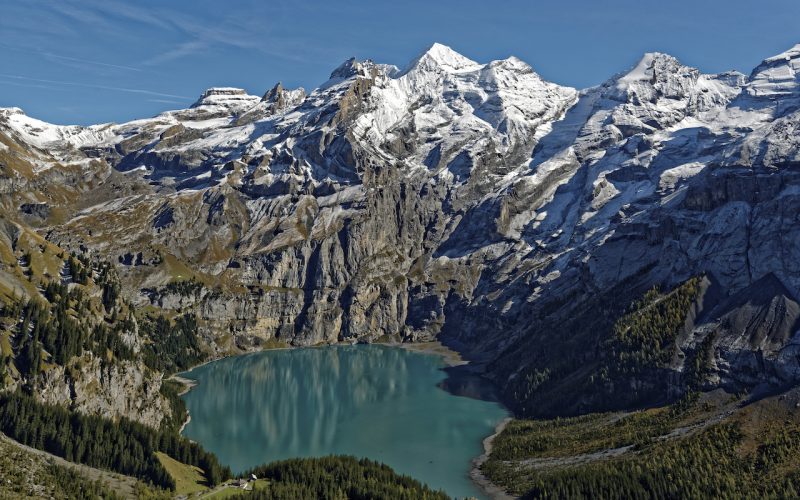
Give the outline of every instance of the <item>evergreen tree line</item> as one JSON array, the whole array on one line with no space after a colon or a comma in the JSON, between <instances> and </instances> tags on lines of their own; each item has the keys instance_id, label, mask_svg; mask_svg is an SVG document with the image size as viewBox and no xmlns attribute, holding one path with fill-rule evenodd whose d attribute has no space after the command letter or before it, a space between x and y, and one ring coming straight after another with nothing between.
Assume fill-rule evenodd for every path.
<instances>
[{"instance_id":1,"label":"evergreen tree line","mask_svg":"<svg viewBox=\"0 0 800 500\"><path fill-rule=\"evenodd\" d=\"M56 281L47 282L42 291L46 301L34 298L23 302L18 301L4 307L0 315L14 323L15 355L16 365L23 377L29 380L40 373L44 362L65 366L69 360L89 350L105 363L110 363L116 360L132 360L136 357L131 347L122 340L122 333L136 330L136 324L131 312L120 318L120 308L115 306L118 296L118 284L112 274L100 266L104 290L112 290L103 292L104 307L108 312L104 321L92 323L91 318L96 316L91 303L81 287L69 287ZM176 318L174 323L162 315L143 318L139 325L139 333L148 340L142 351L142 360L149 368L169 374L188 369L205 359L197 334L197 321L195 315L187 313ZM43 350L50 354L51 358L43 358Z\"/></svg>"},{"instance_id":2,"label":"evergreen tree line","mask_svg":"<svg viewBox=\"0 0 800 500\"><path fill-rule=\"evenodd\" d=\"M174 324L161 315L144 319L140 322L140 332L149 337L151 342L144 346L142 353L145 364L150 368L170 374L186 370L206 359L202 351L197 336L197 318L192 314L187 313L175 319Z\"/></svg>"},{"instance_id":3,"label":"evergreen tree line","mask_svg":"<svg viewBox=\"0 0 800 500\"><path fill-rule=\"evenodd\" d=\"M691 393L680 401L668 407L639 412L635 412L622 416L612 413L598 413L586 414L574 417L539 420L515 419L508 423L501 434L493 440L490 468L497 461L512 462L535 458L551 457L555 455L570 455L588 454L604 450L631 446L640 446L668 433L683 419L696 409L697 393Z\"/></svg>"},{"instance_id":4,"label":"evergreen tree line","mask_svg":"<svg viewBox=\"0 0 800 500\"><path fill-rule=\"evenodd\" d=\"M48 361L53 364L66 365L71 358L79 356L85 351L91 351L106 363L108 351L112 354L113 359L129 360L134 358L133 350L121 340L121 332L134 330L134 323L132 317L90 325L90 319L93 315L91 304L80 287L70 289L65 285L51 281L44 287L43 294L48 302L32 299L25 302L16 302L4 309L2 315L17 323L14 333L16 344L16 365L23 377L29 379L35 376L41 371L43 362ZM43 359L42 349L52 356L47 360Z\"/></svg>"},{"instance_id":5,"label":"evergreen tree line","mask_svg":"<svg viewBox=\"0 0 800 500\"><path fill-rule=\"evenodd\" d=\"M171 431L177 434L186 419L188 411L185 402L179 395L184 386L180 383L171 379L163 379L160 389L161 394L168 400L171 411L163 420L161 426L166 431Z\"/></svg>"},{"instance_id":6,"label":"evergreen tree line","mask_svg":"<svg viewBox=\"0 0 800 500\"><path fill-rule=\"evenodd\" d=\"M0 353L0 390L4 389L6 384L6 378L7 368L10 362L11 358Z\"/></svg>"},{"instance_id":7,"label":"evergreen tree line","mask_svg":"<svg viewBox=\"0 0 800 500\"><path fill-rule=\"evenodd\" d=\"M254 474L258 477L270 480L269 487L256 490L248 497L261 500L293 500L302 498L326 500L374 500L381 499L404 500L445 500L449 498L444 492L433 490L408 476L396 474L388 465L366 459L359 459L349 456L329 456L320 458L292 459L275 462L257 467L245 473L244 478Z\"/></svg>"},{"instance_id":8,"label":"evergreen tree line","mask_svg":"<svg viewBox=\"0 0 800 500\"><path fill-rule=\"evenodd\" d=\"M135 477L167 489L175 489L174 481L160 463L155 455L155 451L160 451L181 462L202 468L209 484L213 486L231 477L229 468L221 466L214 455L204 450L198 445L170 431L156 430L139 423L123 418L116 422L106 418L76 413L59 406L40 403L30 396L19 392L0 394L0 430L17 441L32 447L46 451L70 461L108 470Z\"/></svg>"},{"instance_id":9,"label":"evergreen tree line","mask_svg":"<svg viewBox=\"0 0 800 500\"><path fill-rule=\"evenodd\" d=\"M607 367L610 372L621 375L636 375L650 367L666 365L670 362L675 351L675 339L683 326L690 311L691 307L699 292L700 278L695 277L688 280L663 297L655 288L647 292L641 300L634 302L629 313L620 318L614 325L612 338L608 346L611 356Z\"/></svg>"},{"instance_id":10,"label":"evergreen tree line","mask_svg":"<svg viewBox=\"0 0 800 500\"><path fill-rule=\"evenodd\" d=\"M518 415L535 416L576 415L587 410L603 411L634 407L668 399L665 373L675 351L675 341L700 291L702 277L692 278L663 294L657 287L645 292L639 283L646 278L647 268L605 292L574 301L574 297L566 297L545 305L532 320L524 342L513 343L493 364L491 370L510 382L501 389L507 401ZM707 374L709 348L688 363L699 366L686 377L686 388L698 388ZM564 399L563 394L571 394L570 398Z\"/></svg>"},{"instance_id":11,"label":"evergreen tree line","mask_svg":"<svg viewBox=\"0 0 800 500\"><path fill-rule=\"evenodd\" d=\"M69 469L54 464L50 464L47 471L54 490L59 496L56 498L95 500L113 500L122 499L116 493L100 481L91 481L82 477Z\"/></svg>"},{"instance_id":12,"label":"evergreen tree line","mask_svg":"<svg viewBox=\"0 0 800 500\"><path fill-rule=\"evenodd\" d=\"M88 279L91 275L91 271L84 262L76 258L75 254L72 254L67 261L67 268L71 276L74 283L85 285L88 283Z\"/></svg>"},{"instance_id":13,"label":"evergreen tree line","mask_svg":"<svg viewBox=\"0 0 800 500\"><path fill-rule=\"evenodd\" d=\"M45 349L52 357L51 362L64 365L70 358L81 353L87 340L87 329L70 313L71 305L77 308L88 307L81 291L76 288L72 293L68 293L65 286L51 281L44 289L44 296L52 303L49 305L39 300L32 299L9 310L10 316L20 318L15 337L17 345L17 366L24 377L35 375L40 371L43 360L41 350Z\"/></svg>"},{"instance_id":14,"label":"evergreen tree line","mask_svg":"<svg viewBox=\"0 0 800 500\"><path fill-rule=\"evenodd\" d=\"M796 498L800 492L800 473L797 468L797 457L800 450L800 432L793 430L781 432L749 454L740 453L743 435L737 423L724 423L713 426L687 438L664 442L655 442L633 457L553 470L534 471L525 481L528 491L522 498L531 499L547 498L552 499L682 498Z\"/></svg>"},{"instance_id":15,"label":"evergreen tree line","mask_svg":"<svg viewBox=\"0 0 800 500\"><path fill-rule=\"evenodd\" d=\"M121 290L121 286L114 273L111 265L107 263L103 263L99 268L99 275L98 282L102 288L102 302L106 311L111 311L120 295Z\"/></svg>"},{"instance_id":16,"label":"evergreen tree line","mask_svg":"<svg viewBox=\"0 0 800 500\"><path fill-rule=\"evenodd\" d=\"M183 297L196 296L198 297L203 288L203 284L195 278L193 277L188 280L173 281L167 284L164 288L165 292L179 295Z\"/></svg>"}]
</instances>

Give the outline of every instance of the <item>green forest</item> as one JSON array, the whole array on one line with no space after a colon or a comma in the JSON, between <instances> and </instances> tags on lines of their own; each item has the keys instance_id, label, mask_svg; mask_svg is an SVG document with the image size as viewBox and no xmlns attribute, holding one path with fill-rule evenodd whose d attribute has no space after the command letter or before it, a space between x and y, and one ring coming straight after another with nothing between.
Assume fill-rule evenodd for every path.
<instances>
[{"instance_id":1,"label":"green forest","mask_svg":"<svg viewBox=\"0 0 800 500\"><path fill-rule=\"evenodd\" d=\"M755 453L743 457L737 452L742 440L741 428L733 422L713 426L689 438L654 445L633 457L574 468L536 473L527 479L529 489L522 498L573 498L577 499L622 498L796 498L800 489L800 474L794 462L800 448L796 430L779 435L758 448ZM781 469L785 474L771 480Z\"/></svg>"},{"instance_id":2,"label":"green forest","mask_svg":"<svg viewBox=\"0 0 800 500\"><path fill-rule=\"evenodd\" d=\"M606 347L609 354L604 365L604 372L619 376L626 376L640 374L649 367L666 365L671 361L675 350L675 338L683 326L693 303L699 292L699 278L692 278L674 289L668 294L662 295L657 288L650 289L640 300L633 302L629 312L616 321L613 328L613 334Z\"/></svg>"},{"instance_id":3,"label":"green forest","mask_svg":"<svg viewBox=\"0 0 800 500\"><path fill-rule=\"evenodd\" d=\"M167 489L174 489L174 481L153 454L157 451L161 451L181 462L199 467L203 470L210 486L232 477L230 470L220 465L214 455L205 451L202 447L172 432L156 430L139 423L122 418L117 422L98 416L82 415L58 406L39 403L32 397L18 392L0 394L0 431L19 442L64 458L70 461L108 470L135 477Z\"/></svg>"},{"instance_id":4,"label":"green forest","mask_svg":"<svg viewBox=\"0 0 800 500\"><path fill-rule=\"evenodd\" d=\"M46 471L52 486L54 494L56 498L96 500L116 500L121 498L111 489L100 482L87 480L76 474L68 469L51 464Z\"/></svg>"},{"instance_id":5,"label":"green forest","mask_svg":"<svg viewBox=\"0 0 800 500\"><path fill-rule=\"evenodd\" d=\"M434 491L408 476L396 474L390 467L375 461L346 456L330 456L321 458L305 459L289 459L254 468L246 473L244 477L254 474L259 478L269 479L270 483L268 487L253 492L248 498L268 500L292 500L301 498L327 500L389 499L396 500L445 500L449 498L444 492Z\"/></svg>"},{"instance_id":6,"label":"green forest","mask_svg":"<svg viewBox=\"0 0 800 500\"><path fill-rule=\"evenodd\" d=\"M144 317L140 322L140 329L150 341L144 348L143 359L146 365L155 370L163 372L167 375L186 370L204 360L206 356L202 351L197 336L197 320L193 314L187 313L171 321L162 315Z\"/></svg>"},{"instance_id":7,"label":"green forest","mask_svg":"<svg viewBox=\"0 0 800 500\"><path fill-rule=\"evenodd\" d=\"M100 479L91 479L81 474L76 474L74 468L54 462L50 457L40 456L15 444L4 438L0 438L0 493L0 498L7 499L29 498L33 496L56 499L98 499L115 500L120 497L112 486ZM142 490L142 496L146 496L148 492Z\"/></svg>"},{"instance_id":8,"label":"green forest","mask_svg":"<svg viewBox=\"0 0 800 500\"><path fill-rule=\"evenodd\" d=\"M796 498L800 488L800 425L795 418L784 420L774 408L746 410L718 423L707 424L714 412L707 405L695 403L693 398L672 406L627 414L592 414L564 419L512 421L495 440L492 456L481 468L492 481L525 498L573 499L660 498ZM594 457L573 461L571 457ZM618 454L607 454L608 450L618 450Z\"/></svg>"},{"instance_id":9,"label":"green forest","mask_svg":"<svg viewBox=\"0 0 800 500\"><path fill-rule=\"evenodd\" d=\"M170 403L171 410L158 430L124 418L113 421L99 416L81 414L60 406L40 403L32 395L36 379L52 365L70 366L71 361L88 351L106 364L139 360L149 369L168 375L188 369L206 359L198 337L198 322L193 313L185 313L169 318L160 313L135 314L132 306L121 298L119 281L111 264L94 262L82 255L71 255L65 259L65 272L69 279L44 281L41 286L42 298L10 301L0 307L0 325L11 334L12 356L0 356L0 369L12 362L23 383L17 391L0 393L0 431L19 442L74 462L130 476L160 488L175 490L175 481L154 454L161 451L180 462L201 468L207 485L212 488L231 478L231 470L219 464L214 455L179 435L178 430L186 415L185 404L178 394L183 386L168 379L163 380L161 392ZM339 498L432 499L448 498L442 493L433 491L412 478L395 474L387 465L348 457L327 457L318 459L291 460L262 466L252 472L270 480L270 487L250 494L256 498ZM47 477L55 492L62 489L66 498L115 498L102 484L86 481L57 467ZM181 294L197 293L200 283L189 281L171 284L166 291ZM136 329L145 342L137 355L123 339L124 334ZM0 374L0 385L11 372L4 369Z\"/></svg>"},{"instance_id":10,"label":"green forest","mask_svg":"<svg viewBox=\"0 0 800 500\"><path fill-rule=\"evenodd\" d=\"M63 366L67 377L80 377L80 357L89 351L103 365L112 365L122 361L142 362L147 369L167 374L186 368L202 360L205 355L199 347L196 318L191 314L184 314L172 320L160 315L136 317L133 306L120 297L120 284L113 267L106 262L92 262L86 255L64 257L64 270L59 280L41 277L39 298L8 300L0 306L0 325L10 346L0 358L0 387L7 385L9 375L18 379L18 390L0 394L0 431L22 443L74 462L131 476L162 488L173 489L175 483L153 453L160 450L177 460L202 468L209 484L216 484L230 477L230 471L219 464L215 456L178 435L177 431L185 416L185 408L175 383L164 381L160 390L170 403L171 411L165 418L160 430L123 418L113 421L99 416L79 414L61 406L43 404L33 397L38 377L56 365ZM136 330L143 340L142 352L137 354L123 338ZM30 262L30 254L24 260Z\"/></svg>"},{"instance_id":11,"label":"green forest","mask_svg":"<svg viewBox=\"0 0 800 500\"><path fill-rule=\"evenodd\" d=\"M494 364L493 370L500 373L510 381L501 388L509 406L520 416L552 417L666 404L677 396L668 392L665 375L675 353L675 340L682 330L700 293L703 277L697 276L664 291L657 287L643 288L638 275L606 292L578 299L568 297L546 305L534 320L522 344L513 344ZM708 369L709 337L698 353L692 353L683 376L684 394L701 386ZM562 396L566 391L573 395L567 402Z\"/></svg>"},{"instance_id":12,"label":"green forest","mask_svg":"<svg viewBox=\"0 0 800 500\"><path fill-rule=\"evenodd\" d=\"M42 294L45 300L38 298L11 301L0 305L0 324L11 332L14 348L14 363L21 377L29 384L49 364L67 366L70 360L88 351L107 364L125 360L141 359L148 368L168 375L186 369L203 361L206 357L199 344L197 318L189 312L170 320L162 314L135 316L133 308L119 297L119 282L108 263L97 263L91 268L88 263L70 256L68 268L80 276L86 273L97 278L96 284L100 287L102 305L96 304L90 298L91 289L84 286L72 287L65 283L51 280L42 285ZM123 341L123 333L135 331L137 324L139 334L145 341L141 357L137 358L129 345ZM0 364L9 363L10 359L6 356L0 359ZM5 378L4 370L0 375L0 387Z\"/></svg>"}]
</instances>

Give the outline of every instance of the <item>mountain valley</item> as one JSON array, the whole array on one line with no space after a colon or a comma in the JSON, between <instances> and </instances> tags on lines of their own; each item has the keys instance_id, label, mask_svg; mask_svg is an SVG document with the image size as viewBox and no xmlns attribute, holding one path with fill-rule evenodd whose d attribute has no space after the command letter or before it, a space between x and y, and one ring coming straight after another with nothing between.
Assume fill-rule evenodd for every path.
<instances>
[{"instance_id":1,"label":"mountain valley","mask_svg":"<svg viewBox=\"0 0 800 500\"><path fill-rule=\"evenodd\" d=\"M587 440L574 446L575 456L630 447L619 453L674 453L670 439L726 442L714 460L731 460L733 471L751 467L730 457L746 455L761 467L752 482L779 479L799 488L789 459L769 453L796 447L795 387L800 377L800 45L765 60L750 73L704 74L663 53L646 53L634 68L581 91L547 82L517 57L480 64L439 43L402 68L353 58L333 70L328 81L310 91L273 86L261 96L226 87L208 89L191 107L121 124L64 127L37 120L17 108L0 108L0 386L34 395L37 402L64 406L85 417L100 415L175 433L186 415L171 375L211 359L267 349L347 343L408 343L438 340L470 361L469 369L492 380L517 419L496 437L495 455L482 467L488 478L517 495L588 495L600 480L581 490L558 489L564 478L526 470L523 481L510 480L522 464L564 455L541 434L541 426L567 426ZM623 442L599 443L591 432L613 433L618 421L647 420ZM585 477L617 477L633 466L603 455L619 469L587 472ZM769 495L775 492L713 485L713 492ZM654 424L647 415L672 414L687 405L693 409ZM607 497L633 491L609 488ZM780 434L777 421L791 422ZM528 444L515 450L515 437Z\"/></svg>"}]
</instances>

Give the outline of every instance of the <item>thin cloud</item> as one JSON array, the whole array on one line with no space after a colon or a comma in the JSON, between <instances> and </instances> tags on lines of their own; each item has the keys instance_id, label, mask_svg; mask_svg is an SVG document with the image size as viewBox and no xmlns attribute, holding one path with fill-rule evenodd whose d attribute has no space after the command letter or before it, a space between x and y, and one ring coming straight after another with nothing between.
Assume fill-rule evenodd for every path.
<instances>
[{"instance_id":1,"label":"thin cloud","mask_svg":"<svg viewBox=\"0 0 800 500\"><path fill-rule=\"evenodd\" d=\"M153 57L141 63L144 66L153 66L179 59L198 52L206 48L207 48L207 43L200 40L193 40L191 41L182 43L173 49Z\"/></svg>"},{"instance_id":2,"label":"thin cloud","mask_svg":"<svg viewBox=\"0 0 800 500\"><path fill-rule=\"evenodd\" d=\"M45 83L67 86L89 88L139 94L188 100L190 100L190 97L160 92L143 89L138 89L85 83L44 79L35 78L18 75L0 73L0 77L25 81Z\"/></svg>"},{"instance_id":3,"label":"thin cloud","mask_svg":"<svg viewBox=\"0 0 800 500\"><path fill-rule=\"evenodd\" d=\"M70 61L85 64L108 68L139 72L143 70L139 68L128 66L108 63L86 59L70 57L56 54L49 52L39 52L45 57L65 61Z\"/></svg>"},{"instance_id":4,"label":"thin cloud","mask_svg":"<svg viewBox=\"0 0 800 500\"><path fill-rule=\"evenodd\" d=\"M83 58L79 58L67 56L44 50L30 47L9 44L0 42L0 48L9 50L13 50L40 56L47 60L54 61L73 67L84 68L88 65L104 68L116 69L139 72L143 70L139 68L125 65L108 63L100 61Z\"/></svg>"},{"instance_id":5,"label":"thin cloud","mask_svg":"<svg viewBox=\"0 0 800 500\"><path fill-rule=\"evenodd\" d=\"M272 40L261 31L253 30L248 32L243 25L228 28L223 23L222 28L213 28L188 22L182 22L182 26L191 33L192 39L182 43L163 53L154 56L140 63L143 66L155 66L190 56L213 47L231 47L237 49L250 50L268 56L280 58L289 61L307 64L330 63L329 50L306 45L305 40ZM308 57L308 53L316 53L319 57ZM233 34L234 30L241 33Z\"/></svg>"},{"instance_id":6,"label":"thin cloud","mask_svg":"<svg viewBox=\"0 0 800 500\"><path fill-rule=\"evenodd\" d=\"M223 17L212 21L198 18L184 13L180 15L169 16L175 30L185 36L186 40L173 48L144 61L141 66L153 66L190 56L202 51L217 47L229 47L237 49L249 50L268 56L280 58L289 61L307 64L326 64L330 62L330 57L333 50L330 46L309 45L304 37L290 37L274 34L274 9L269 9L269 15L265 16L263 11L267 8L260 4L252 4L246 7L230 11ZM273 20L268 23L265 19Z\"/></svg>"},{"instance_id":7,"label":"thin cloud","mask_svg":"<svg viewBox=\"0 0 800 500\"><path fill-rule=\"evenodd\" d=\"M170 11L156 8L143 8L137 7L128 2L123 2L108 0L94 1L94 8L109 16L114 16L123 18L143 24L162 29L170 29L172 25L171 19L175 17Z\"/></svg>"},{"instance_id":8,"label":"thin cloud","mask_svg":"<svg viewBox=\"0 0 800 500\"><path fill-rule=\"evenodd\" d=\"M39 83L35 83L16 81L0 80L0 85L8 85L29 88L38 88L47 90L62 91L67 90L62 87L56 87L51 85L47 85Z\"/></svg>"},{"instance_id":9,"label":"thin cloud","mask_svg":"<svg viewBox=\"0 0 800 500\"><path fill-rule=\"evenodd\" d=\"M51 6L61 15L76 22L98 28L113 31L118 29L118 24L114 22L114 18L120 18L161 29L168 29L172 27L167 19L161 15L157 8L153 12L124 3L108 0L100 2L83 1L79 3L72 1L55 2Z\"/></svg>"},{"instance_id":10,"label":"thin cloud","mask_svg":"<svg viewBox=\"0 0 800 500\"><path fill-rule=\"evenodd\" d=\"M137 66L149 68L185 58L213 48L226 47L248 50L268 56L305 64L328 64L333 47L311 44L302 36L276 35L274 23L280 23L281 13L290 9L285 1L276 8L258 3L237 6L227 10L224 16L211 20L203 19L184 9L177 11L169 7L155 6L146 8L116 0L80 0L64 0L52 4L52 10L37 13L43 17L37 25L56 25L75 34L87 30L104 33L104 36L124 37L137 30L128 26L121 26L121 21L134 24L164 33L170 32L182 41L171 47L167 46L161 51L133 65L113 64L87 59L85 63L96 66L134 71L141 71ZM73 58L72 62L79 63L78 58ZM61 62L71 61L62 57Z\"/></svg>"},{"instance_id":11,"label":"thin cloud","mask_svg":"<svg viewBox=\"0 0 800 500\"><path fill-rule=\"evenodd\" d=\"M171 104L184 104L185 102L186 101L181 101L166 99L147 99L148 102L160 103Z\"/></svg>"}]
</instances>

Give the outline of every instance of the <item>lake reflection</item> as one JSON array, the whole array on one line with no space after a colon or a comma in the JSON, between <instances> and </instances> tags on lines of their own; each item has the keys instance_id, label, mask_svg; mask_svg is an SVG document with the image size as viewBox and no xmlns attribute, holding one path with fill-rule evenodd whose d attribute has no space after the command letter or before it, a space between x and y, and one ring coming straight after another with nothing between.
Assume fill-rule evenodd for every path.
<instances>
[{"instance_id":1,"label":"lake reflection","mask_svg":"<svg viewBox=\"0 0 800 500\"><path fill-rule=\"evenodd\" d=\"M446 377L439 357L384 346L338 346L334 347L271 351L225 359L189 371L183 376L198 380L199 385L184 396L192 418L183 433L217 454L222 462L239 472L258 464L284 458L347 454L378 460L455 496L480 495L468 477L470 460L482 452L482 440L507 413L497 403L455 396L437 387Z\"/></svg>"}]
</instances>

